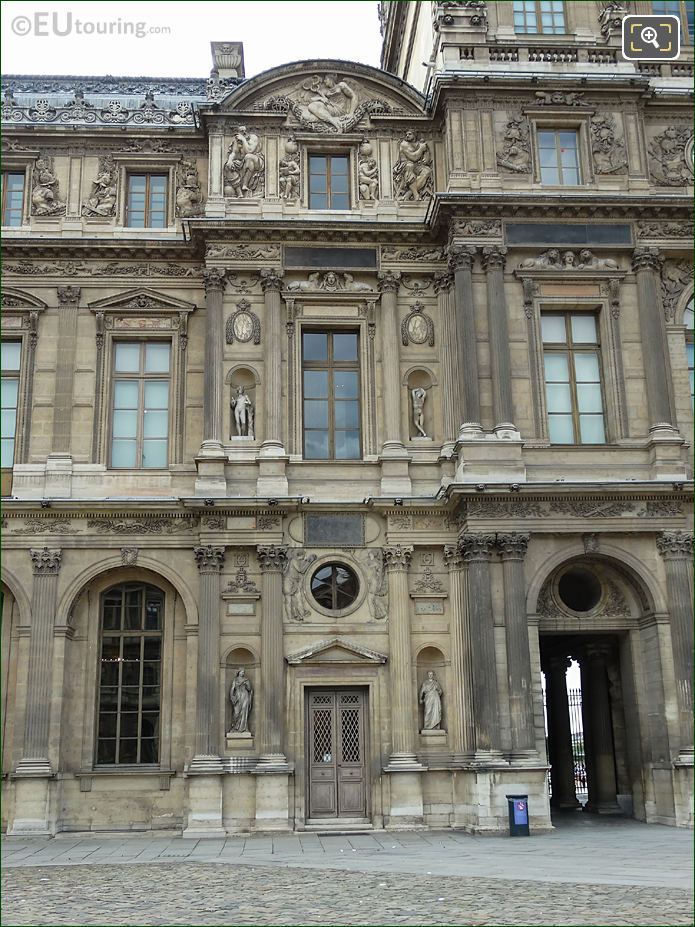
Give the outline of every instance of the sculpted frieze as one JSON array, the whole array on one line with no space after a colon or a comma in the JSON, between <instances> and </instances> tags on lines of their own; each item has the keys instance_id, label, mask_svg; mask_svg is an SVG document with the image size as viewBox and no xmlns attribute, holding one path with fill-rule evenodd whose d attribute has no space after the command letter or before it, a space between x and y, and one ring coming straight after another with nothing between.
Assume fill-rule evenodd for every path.
<instances>
[{"instance_id":1,"label":"sculpted frieze","mask_svg":"<svg viewBox=\"0 0 695 927\"><path fill-rule=\"evenodd\" d=\"M37 124L120 125L141 125L194 126L193 103L188 100L179 100L172 109L171 105L162 108L155 102L154 93L149 89L145 91L143 100L136 106L127 106L124 98L110 100L106 106L85 100L83 89L75 89L73 101L66 102L53 102L48 98L40 98L30 105L23 106L15 100L11 93L3 98L2 117L4 122ZM62 94L69 88L61 88Z\"/></svg>"},{"instance_id":2,"label":"sculpted frieze","mask_svg":"<svg viewBox=\"0 0 695 927\"><path fill-rule=\"evenodd\" d=\"M185 516L177 518L157 517L148 517L140 519L116 518L110 518L88 519L87 527L94 530L99 534L135 535L141 534L173 535L192 530L198 524L199 520L197 516Z\"/></svg>"},{"instance_id":3,"label":"sculpted frieze","mask_svg":"<svg viewBox=\"0 0 695 927\"><path fill-rule=\"evenodd\" d=\"M386 247L381 247L381 258L382 262L394 263L409 262L420 262L425 263L446 261L446 249L442 247L412 247L408 248Z\"/></svg>"},{"instance_id":4,"label":"sculpted frieze","mask_svg":"<svg viewBox=\"0 0 695 927\"><path fill-rule=\"evenodd\" d=\"M637 237L642 238L660 239L681 238L691 239L693 236L693 229L692 224L673 222L643 221L636 222L636 229Z\"/></svg>"},{"instance_id":5,"label":"sculpted frieze","mask_svg":"<svg viewBox=\"0 0 695 927\"><path fill-rule=\"evenodd\" d=\"M597 174L622 174L627 172L627 156L623 140L618 137L614 118L609 114L601 114L593 117L590 124L591 134L591 143L594 169Z\"/></svg>"},{"instance_id":6,"label":"sculpted frieze","mask_svg":"<svg viewBox=\"0 0 695 927\"><path fill-rule=\"evenodd\" d=\"M69 519L57 518L25 518L23 521L23 527L19 527L14 520L9 520L7 528L8 532L18 535L57 534L63 535L76 533Z\"/></svg>"},{"instance_id":7,"label":"sculpted frieze","mask_svg":"<svg viewBox=\"0 0 695 927\"><path fill-rule=\"evenodd\" d=\"M576 107L589 105L584 99L584 94L580 92L554 91L535 91L535 101L536 105L550 105L571 106Z\"/></svg>"},{"instance_id":8,"label":"sculpted frieze","mask_svg":"<svg viewBox=\"0 0 695 927\"><path fill-rule=\"evenodd\" d=\"M339 273L328 271L322 274L318 272L310 273L306 281L292 281L287 286L288 292L309 292L313 291L330 293L351 292L374 292L373 288L367 284L355 280L353 275L345 272Z\"/></svg>"},{"instance_id":9,"label":"sculpted frieze","mask_svg":"<svg viewBox=\"0 0 695 927\"><path fill-rule=\"evenodd\" d=\"M242 244L228 246L211 244L206 247L206 259L225 259L237 261L256 261L276 260L280 258L280 245L268 245L258 246Z\"/></svg>"},{"instance_id":10,"label":"sculpted frieze","mask_svg":"<svg viewBox=\"0 0 695 927\"><path fill-rule=\"evenodd\" d=\"M4 263L3 268L4 273L9 274L33 276L61 276L65 277L80 276L127 277L193 277L197 278L202 276L202 268L171 263L165 264L152 264L148 263L130 264L110 262L106 264L89 264L85 262L72 262L68 261L42 264L28 262L12 263Z\"/></svg>"},{"instance_id":11,"label":"sculpted frieze","mask_svg":"<svg viewBox=\"0 0 695 927\"><path fill-rule=\"evenodd\" d=\"M490 220L455 220L452 226L451 233L453 237L459 236L479 238L482 237L498 237L502 235L502 224L501 220L492 219Z\"/></svg>"},{"instance_id":12,"label":"sculpted frieze","mask_svg":"<svg viewBox=\"0 0 695 927\"><path fill-rule=\"evenodd\" d=\"M558 249L550 249L536 257L526 259L519 264L519 269L579 271L589 270L612 270L617 271L619 267L616 261L610 258L598 258L588 249L581 250L577 256L574 251L566 251L562 252Z\"/></svg>"}]
</instances>

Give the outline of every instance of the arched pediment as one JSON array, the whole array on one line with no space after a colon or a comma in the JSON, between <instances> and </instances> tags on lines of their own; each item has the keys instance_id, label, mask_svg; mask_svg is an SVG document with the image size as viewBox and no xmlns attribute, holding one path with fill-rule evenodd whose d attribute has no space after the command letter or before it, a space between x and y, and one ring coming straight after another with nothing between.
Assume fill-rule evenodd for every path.
<instances>
[{"instance_id":1,"label":"arched pediment","mask_svg":"<svg viewBox=\"0 0 695 927\"><path fill-rule=\"evenodd\" d=\"M40 311L46 309L46 303L37 297L31 294L15 288L3 286L1 295L2 309L36 310Z\"/></svg>"},{"instance_id":2,"label":"arched pediment","mask_svg":"<svg viewBox=\"0 0 695 927\"><path fill-rule=\"evenodd\" d=\"M215 114L222 112L245 118L263 116L277 119L296 131L333 135L365 130L373 119L423 119L425 100L414 88L399 79L376 68L339 60L299 61L266 71L235 88L212 109Z\"/></svg>"},{"instance_id":3,"label":"arched pediment","mask_svg":"<svg viewBox=\"0 0 695 927\"><path fill-rule=\"evenodd\" d=\"M98 312L168 312L185 313L194 311L196 306L192 303L159 293L149 288L141 287L133 289L89 303L89 309Z\"/></svg>"}]
</instances>

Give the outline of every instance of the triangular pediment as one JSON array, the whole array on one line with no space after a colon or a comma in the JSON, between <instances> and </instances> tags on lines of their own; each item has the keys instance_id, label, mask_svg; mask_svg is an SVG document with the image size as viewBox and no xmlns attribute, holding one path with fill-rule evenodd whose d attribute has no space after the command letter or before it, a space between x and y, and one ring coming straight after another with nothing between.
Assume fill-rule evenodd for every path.
<instances>
[{"instance_id":1,"label":"triangular pediment","mask_svg":"<svg viewBox=\"0 0 695 927\"><path fill-rule=\"evenodd\" d=\"M141 287L89 303L89 307L91 311L108 312L191 312L196 308L195 304L162 294L152 289Z\"/></svg>"},{"instance_id":2,"label":"triangular pediment","mask_svg":"<svg viewBox=\"0 0 695 927\"><path fill-rule=\"evenodd\" d=\"M3 309L38 310L42 310L46 308L46 303L29 293L10 287L2 287L1 302Z\"/></svg>"},{"instance_id":3,"label":"triangular pediment","mask_svg":"<svg viewBox=\"0 0 695 927\"><path fill-rule=\"evenodd\" d=\"M387 656L354 643L338 637L330 638L311 645L286 657L288 664L293 665L320 663L368 664L384 664L387 660Z\"/></svg>"},{"instance_id":4,"label":"triangular pediment","mask_svg":"<svg viewBox=\"0 0 695 927\"><path fill-rule=\"evenodd\" d=\"M366 128L372 119L393 117L404 118L424 118L424 98L413 88L383 71L363 65L339 60L313 60L295 63L268 70L233 89L215 108L216 117L221 112L239 115L276 117L285 120L286 125L300 131L332 135L358 131Z\"/></svg>"}]
</instances>

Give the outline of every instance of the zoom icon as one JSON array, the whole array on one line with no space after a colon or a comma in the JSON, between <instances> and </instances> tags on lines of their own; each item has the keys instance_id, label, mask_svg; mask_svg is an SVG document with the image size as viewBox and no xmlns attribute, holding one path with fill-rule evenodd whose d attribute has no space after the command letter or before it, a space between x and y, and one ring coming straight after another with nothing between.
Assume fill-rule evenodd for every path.
<instances>
[{"instance_id":1,"label":"zoom icon","mask_svg":"<svg viewBox=\"0 0 695 927\"><path fill-rule=\"evenodd\" d=\"M680 56L680 18L674 15L645 16L635 15L626 15L622 21L622 54L625 59L636 61L672 61Z\"/></svg>"}]
</instances>

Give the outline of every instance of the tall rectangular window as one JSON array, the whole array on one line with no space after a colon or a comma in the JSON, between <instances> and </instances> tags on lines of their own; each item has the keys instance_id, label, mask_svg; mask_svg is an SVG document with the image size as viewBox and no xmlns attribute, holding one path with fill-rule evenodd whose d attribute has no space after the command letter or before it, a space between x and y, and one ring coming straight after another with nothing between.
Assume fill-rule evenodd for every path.
<instances>
[{"instance_id":1,"label":"tall rectangular window","mask_svg":"<svg viewBox=\"0 0 695 927\"><path fill-rule=\"evenodd\" d=\"M21 342L3 341L1 345L1 367L2 371L0 395L1 409L1 455L0 468L5 469L12 469L14 460L18 402L21 350Z\"/></svg>"},{"instance_id":2,"label":"tall rectangular window","mask_svg":"<svg viewBox=\"0 0 695 927\"><path fill-rule=\"evenodd\" d=\"M349 209L349 158L345 156L315 155L309 154L309 209L326 209L345 210Z\"/></svg>"},{"instance_id":3,"label":"tall rectangular window","mask_svg":"<svg viewBox=\"0 0 695 927\"><path fill-rule=\"evenodd\" d=\"M153 764L159 762L162 630L165 595L156 587L134 583L126 583L109 589L101 598L101 640L96 765Z\"/></svg>"},{"instance_id":4,"label":"tall rectangular window","mask_svg":"<svg viewBox=\"0 0 695 927\"><path fill-rule=\"evenodd\" d=\"M516 34L564 34L566 30L564 15L564 3L560 0L513 0L514 26Z\"/></svg>"},{"instance_id":5,"label":"tall rectangular window","mask_svg":"<svg viewBox=\"0 0 695 927\"><path fill-rule=\"evenodd\" d=\"M653 0L652 5L652 15L666 14L675 15L680 18L681 26L681 33L684 39L689 36L691 43L694 35L695 9L695 0Z\"/></svg>"},{"instance_id":6,"label":"tall rectangular window","mask_svg":"<svg viewBox=\"0 0 695 927\"><path fill-rule=\"evenodd\" d=\"M128 174L126 213L126 226L137 228L163 228L167 226L167 199L168 179L165 174Z\"/></svg>"},{"instance_id":7,"label":"tall rectangular window","mask_svg":"<svg viewBox=\"0 0 695 927\"><path fill-rule=\"evenodd\" d=\"M13 227L21 226L23 218L25 176L24 172L2 172L2 225Z\"/></svg>"},{"instance_id":8,"label":"tall rectangular window","mask_svg":"<svg viewBox=\"0 0 695 927\"><path fill-rule=\"evenodd\" d=\"M539 129L537 134L541 182L554 185L579 185L580 179L578 148L578 133L574 130L553 130Z\"/></svg>"},{"instance_id":9,"label":"tall rectangular window","mask_svg":"<svg viewBox=\"0 0 695 927\"><path fill-rule=\"evenodd\" d=\"M168 444L170 343L163 342L114 342L113 408L112 421L111 466L115 468L166 468L168 461Z\"/></svg>"},{"instance_id":10,"label":"tall rectangular window","mask_svg":"<svg viewBox=\"0 0 695 927\"><path fill-rule=\"evenodd\" d=\"M541 316L549 437L553 444L602 444L606 443L600 365L600 349L596 315L587 313L548 313Z\"/></svg>"},{"instance_id":11,"label":"tall rectangular window","mask_svg":"<svg viewBox=\"0 0 695 927\"><path fill-rule=\"evenodd\" d=\"M358 333L352 332L304 331L303 336L303 403L304 457L308 459L359 459L361 454L360 427Z\"/></svg>"}]
</instances>

